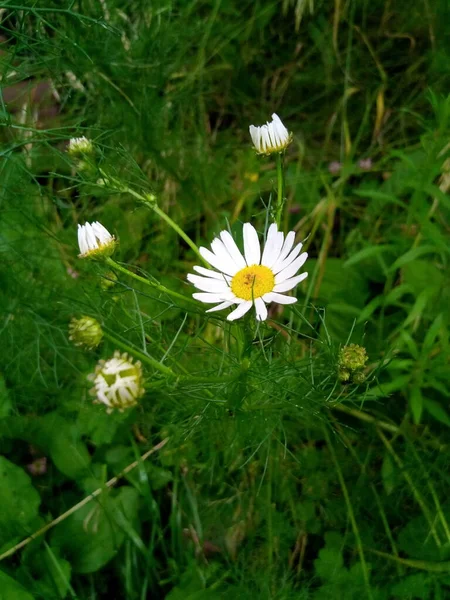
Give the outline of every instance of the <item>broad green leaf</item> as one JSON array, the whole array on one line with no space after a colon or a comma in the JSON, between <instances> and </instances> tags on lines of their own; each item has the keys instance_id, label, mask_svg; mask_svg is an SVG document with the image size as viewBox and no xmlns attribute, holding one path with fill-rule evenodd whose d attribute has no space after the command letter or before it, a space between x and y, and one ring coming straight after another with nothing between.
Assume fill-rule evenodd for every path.
<instances>
[{"instance_id":1,"label":"broad green leaf","mask_svg":"<svg viewBox=\"0 0 450 600\"><path fill-rule=\"evenodd\" d=\"M55 412L39 417L27 418L11 417L3 419L0 423L0 433L6 437L13 439L22 439L39 447L45 454L49 455L56 467L68 477L76 479L85 474L91 459L85 444L80 439L80 433L77 427Z\"/></svg>"},{"instance_id":2,"label":"broad green leaf","mask_svg":"<svg viewBox=\"0 0 450 600\"><path fill-rule=\"evenodd\" d=\"M391 594L395 596L395 598L407 600L428 600L431 596L433 586L429 575L424 573L417 573L406 577L401 581L393 586L391 589Z\"/></svg>"},{"instance_id":3,"label":"broad green leaf","mask_svg":"<svg viewBox=\"0 0 450 600\"><path fill-rule=\"evenodd\" d=\"M447 412L440 403L434 400L424 398L423 403L425 410L430 414L437 420L446 425L450 427L450 417Z\"/></svg>"},{"instance_id":4,"label":"broad green leaf","mask_svg":"<svg viewBox=\"0 0 450 600\"><path fill-rule=\"evenodd\" d=\"M66 597L70 589L71 569L70 563L66 560L60 557L51 547L44 543L44 546L36 550L26 561L26 567L34 578L34 582L30 588L38 598L55 599L62 599Z\"/></svg>"},{"instance_id":5,"label":"broad green leaf","mask_svg":"<svg viewBox=\"0 0 450 600\"><path fill-rule=\"evenodd\" d=\"M394 204L406 208L408 208L407 204L403 201L399 199L394 195L382 191L374 190L368 190L354 190L353 193L358 196L372 199L377 200L381 200L385 204Z\"/></svg>"},{"instance_id":6,"label":"broad green leaf","mask_svg":"<svg viewBox=\"0 0 450 600\"><path fill-rule=\"evenodd\" d=\"M0 570L0 600L35 600L33 596L27 592L25 588L4 572Z\"/></svg>"},{"instance_id":7,"label":"broad green leaf","mask_svg":"<svg viewBox=\"0 0 450 600\"><path fill-rule=\"evenodd\" d=\"M418 258L426 254L436 253L436 247L429 245L425 245L411 249L399 258L393 263L389 269L391 272L396 270L414 261Z\"/></svg>"},{"instance_id":8,"label":"broad green leaf","mask_svg":"<svg viewBox=\"0 0 450 600\"><path fill-rule=\"evenodd\" d=\"M369 246L357 252L347 260L344 264L345 268L355 265L362 261L387 252L392 250L396 247L387 243L383 245Z\"/></svg>"},{"instance_id":9,"label":"broad green leaf","mask_svg":"<svg viewBox=\"0 0 450 600\"><path fill-rule=\"evenodd\" d=\"M420 388L414 387L411 391L409 397L409 404L415 425L420 423L423 409L423 399Z\"/></svg>"},{"instance_id":10,"label":"broad green leaf","mask_svg":"<svg viewBox=\"0 0 450 600\"><path fill-rule=\"evenodd\" d=\"M30 532L27 526L37 515L40 502L40 497L38 493L32 485L30 477L26 474L24 470L0 455L0 539L2 543L6 543L10 539L17 535L25 536Z\"/></svg>"},{"instance_id":11,"label":"broad green leaf","mask_svg":"<svg viewBox=\"0 0 450 600\"><path fill-rule=\"evenodd\" d=\"M433 561L446 561L450 559L450 542L447 541L447 536L437 515L432 514L430 523L423 515L418 516L410 520L408 524L401 530L398 536L398 546L401 551L405 552L407 556L412 558ZM442 507L445 519L450 523L450 511L447 504ZM431 524L434 528L434 535L431 529ZM438 537L439 546L435 538Z\"/></svg>"},{"instance_id":12,"label":"broad green leaf","mask_svg":"<svg viewBox=\"0 0 450 600\"><path fill-rule=\"evenodd\" d=\"M335 580L346 575L346 570L344 567L344 562L342 553L343 547L343 540L340 534L333 532L327 532L325 535L325 547L319 551L319 557L314 562L314 567L317 575L325 580L337 581Z\"/></svg>"},{"instance_id":13,"label":"broad green leaf","mask_svg":"<svg viewBox=\"0 0 450 600\"><path fill-rule=\"evenodd\" d=\"M124 523L133 528L136 522L139 497L138 492L128 486L121 488L114 498L106 492L96 500L84 506L59 525L52 534L52 546L60 552L71 564L74 572L81 573L94 573L110 561L118 552L125 538Z\"/></svg>"},{"instance_id":14,"label":"broad green leaf","mask_svg":"<svg viewBox=\"0 0 450 600\"><path fill-rule=\"evenodd\" d=\"M418 296L414 305L410 311L404 323L404 327L406 327L415 321L416 319L421 318L429 302L433 295L433 290L429 288L425 288Z\"/></svg>"},{"instance_id":15,"label":"broad green leaf","mask_svg":"<svg viewBox=\"0 0 450 600\"><path fill-rule=\"evenodd\" d=\"M429 328L426 333L422 347L422 355L427 357L432 348L437 337L439 333L443 326L443 315L439 314Z\"/></svg>"}]
</instances>

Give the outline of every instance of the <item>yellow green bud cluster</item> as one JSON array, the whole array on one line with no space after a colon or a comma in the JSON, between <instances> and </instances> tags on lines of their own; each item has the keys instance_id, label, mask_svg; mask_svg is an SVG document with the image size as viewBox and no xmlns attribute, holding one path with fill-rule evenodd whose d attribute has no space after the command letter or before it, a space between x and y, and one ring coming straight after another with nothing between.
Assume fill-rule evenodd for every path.
<instances>
[{"instance_id":1,"label":"yellow green bud cluster","mask_svg":"<svg viewBox=\"0 0 450 600\"><path fill-rule=\"evenodd\" d=\"M94 403L102 403L107 406L107 412L112 412L115 408L121 412L136 405L139 399L144 393L142 368L139 361L133 363L133 358L129 357L127 353L122 354L117 350L113 357L107 360L100 360L97 365L94 373L88 376L88 379L94 383L94 387L90 393L95 397Z\"/></svg>"},{"instance_id":2,"label":"yellow green bud cluster","mask_svg":"<svg viewBox=\"0 0 450 600\"><path fill-rule=\"evenodd\" d=\"M81 346L90 349L94 349L101 343L103 336L102 328L97 320L88 316L82 316L80 319L72 318L69 325L69 339L77 346Z\"/></svg>"},{"instance_id":3,"label":"yellow green bud cluster","mask_svg":"<svg viewBox=\"0 0 450 600\"><path fill-rule=\"evenodd\" d=\"M365 348L359 345L351 343L351 345L345 346L340 350L338 360L338 376L339 380L345 383L351 382L357 384L363 383L365 379L364 369L368 360L368 356Z\"/></svg>"}]
</instances>

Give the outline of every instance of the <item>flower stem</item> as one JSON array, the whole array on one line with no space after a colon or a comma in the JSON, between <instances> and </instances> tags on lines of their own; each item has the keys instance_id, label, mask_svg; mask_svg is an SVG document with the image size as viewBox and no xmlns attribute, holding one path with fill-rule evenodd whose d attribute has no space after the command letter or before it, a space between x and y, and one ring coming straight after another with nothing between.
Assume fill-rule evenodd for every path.
<instances>
[{"instance_id":1,"label":"flower stem","mask_svg":"<svg viewBox=\"0 0 450 600\"><path fill-rule=\"evenodd\" d=\"M105 331L103 331L104 337L114 343L114 344L140 360L145 363L166 375L173 376L177 376L171 369L150 356L142 352L134 347L129 345L125 342L123 340L119 339Z\"/></svg>"},{"instance_id":2,"label":"flower stem","mask_svg":"<svg viewBox=\"0 0 450 600\"><path fill-rule=\"evenodd\" d=\"M164 374L168 376L176 378L178 383L199 384L222 384L231 383L235 381L239 375L234 375L219 377L198 376L189 374L180 375L176 373L170 368L143 352L119 338L115 337L107 331L103 330L104 337L126 352Z\"/></svg>"},{"instance_id":3,"label":"flower stem","mask_svg":"<svg viewBox=\"0 0 450 600\"><path fill-rule=\"evenodd\" d=\"M114 179L108 178L111 181L117 184L120 191L128 193L138 199L151 209L173 229L189 246L204 264L205 262L199 251L198 247L188 235L183 230L178 224L174 221L161 209L159 207L156 202L156 198L152 195L144 195L137 192L128 186L124 186L121 182ZM106 174L104 174L105 178Z\"/></svg>"},{"instance_id":4,"label":"flower stem","mask_svg":"<svg viewBox=\"0 0 450 600\"><path fill-rule=\"evenodd\" d=\"M162 210L159 207L156 203L153 205L148 203L151 209L159 216L180 236L189 246L196 254L203 264L205 262L199 251L199 249L195 243L191 239L166 213Z\"/></svg>"},{"instance_id":5,"label":"flower stem","mask_svg":"<svg viewBox=\"0 0 450 600\"><path fill-rule=\"evenodd\" d=\"M171 290L167 288L161 284L154 282L139 275L135 273L124 267L109 257L104 260L108 265L122 273L163 293L165 293L174 298L190 304L195 305L198 309L198 305L196 301L188 297Z\"/></svg>"},{"instance_id":6,"label":"flower stem","mask_svg":"<svg viewBox=\"0 0 450 600\"><path fill-rule=\"evenodd\" d=\"M283 165L284 153L278 153L276 157L277 179L277 201L275 211L275 221L279 229L281 223L282 211L284 203L284 172Z\"/></svg>"}]
</instances>

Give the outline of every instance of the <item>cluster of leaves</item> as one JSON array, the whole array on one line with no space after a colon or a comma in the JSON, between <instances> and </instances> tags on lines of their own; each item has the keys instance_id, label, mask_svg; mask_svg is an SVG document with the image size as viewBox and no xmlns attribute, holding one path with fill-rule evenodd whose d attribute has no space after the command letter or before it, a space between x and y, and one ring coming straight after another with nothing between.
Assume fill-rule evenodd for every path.
<instances>
[{"instance_id":1,"label":"cluster of leaves","mask_svg":"<svg viewBox=\"0 0 450 600\"><path fill-rule=\"evenodd\" d=\"M425 15L400 2L342 3L269 2L197 0L185 3L110 0L98 3L49 1L44 8L31 1L13 9L1 2L3 92L0 177L0 345L0 556L36 531L46 531L0 562L1 595L19 600L101 597L192 599L232 598L381 599L429 600L450 595L450 513L447 498L449 319L448 221L450 102L444 97L450 50L442 34L444 1ZM75 223L100 219L120 239L119 259L180 293L190 294L184 277L196 259L190 249L128 193L116 193L75 171L63 148L68 138L86 133L95 140L102 169L141 193L155 193L159 203L199 244L227 225L237 234L240 221L252 219L262 231L274 173L250 149L246 127L268 118L277 109L295 136L286 158L287 194L284 228L300 231L310 255L308 280L294 309L274 314L269 326L259 328L241 361L239 331L216 316L206 319L201 310L188 312L164 296L122 276L110 287L108 269L76 260ZM91 403L86 378L98 358L111 355L116 346L110 341L91 353L69 344L67 328L70 317L88 313L128 346L200 378L197 382L169 381L147 371L148 392L136 410L110 415ZM369 357L365 383L344 385L338 379L339 349L350 342L364 345ZM105 484L156 443L169 437L166 446L111 486Z\"/></svg>"}]
</instances>

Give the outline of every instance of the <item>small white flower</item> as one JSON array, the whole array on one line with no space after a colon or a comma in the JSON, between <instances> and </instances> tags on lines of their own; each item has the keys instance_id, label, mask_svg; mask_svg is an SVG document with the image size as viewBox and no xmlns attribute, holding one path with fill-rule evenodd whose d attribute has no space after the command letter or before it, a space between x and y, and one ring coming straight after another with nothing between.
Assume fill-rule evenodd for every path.
<instances>
[{"instance_id":1,"label":"small white flower","mask_svg":"<svg viewBox=\"0 0 450 600\"><path fill-rule=\"evenodd\" d=\"M93 152L94 148L92 141L84 136L76 138L70 138L69 145L67 150L70 155L75 156L90 154Z\"/></svg>"},{"instance_id":2,"label":"small white flower","mask_svg":"<svg viewBox=\"0 0 450 600\"><path fill-rule=\"evenodd\" d=\"M250 125L249 129L252 140L257 153L266 155L284 151L292 140L292 136L286 128L277 114L273 113L272 116L272 122L267 122L265 125L259 126Z\"/></svg>"},{"instance_id":3,"label":"small white flower","mask_svg":"<svg viewBox=\"0 0 450 600\"><path fill-rule=\"evenodd\" d=\"M249 223L245 223L243 227L244 257L229 232L224 230L212 242L211 251L203 247L199 248L201 255L215 270L206 269L200 266L193 267L195 271L201 275L189 274L186 278L203 293L194 293L193 297L201 302L218 305L206 311L211 312L231 307L234 303L238 305L226 318L231 321L240 318L255 306L257 320L264 321L268 315L266 304L273 302L281 304L294 304L298 299L281 294L292 289L307 277L307 273L295 276L307 259L307 252L301 253L302 243L297 244L294 248L295 232L291 231L285 237L283 233L279 232L276 224L272 224L269 228L266 241L262 253L256 229Z\"/></svg>"},{"instance_id":4,"label":"small white flower","mask_svg":"<svg viewBox=\"0 0 450 600\"><path fill-rule=\"evenodd\" d=\"M90 225L87 221L84 225L78 225L78 241L80 252L79 257L83 258L87 257L94 258L103 255L110 256L114 250L116 243L114 236L110 234L106 228L98 222L94 222Z\"/></svg>"},{"instance_id":5,"label":"small white flower","mask_svg":"<svg viewBox=\"0 0 450 600\"><path fill-rule=\"evenodd\" d=\"M88 379L94 382L94 387L91 393L97 398L94 402L106 404L110 413L115 407L121 411L137 404L138 399L144 394L142 370L140 361L133 363L133 358L129 357L126 353L121 354L117 350L113 357L107 361L101 360L98 363L94 374L89 375Z\"/></svg>"}]
</instances>

